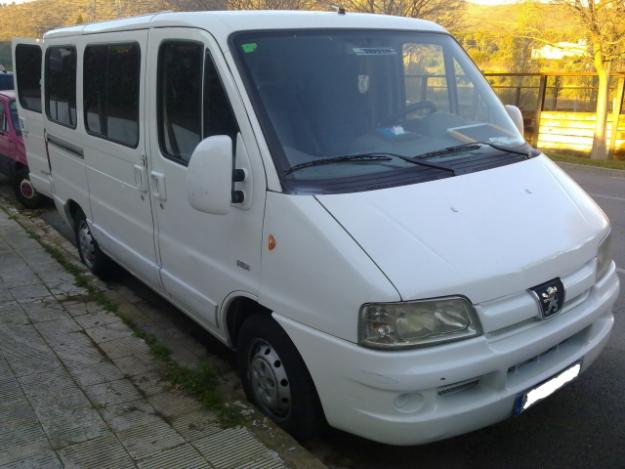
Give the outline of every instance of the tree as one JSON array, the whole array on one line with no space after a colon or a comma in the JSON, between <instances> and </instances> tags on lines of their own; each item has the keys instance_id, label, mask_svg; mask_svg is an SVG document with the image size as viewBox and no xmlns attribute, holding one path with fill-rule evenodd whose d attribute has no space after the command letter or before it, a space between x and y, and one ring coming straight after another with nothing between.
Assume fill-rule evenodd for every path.
<instances>
[{"instance_id":1,"label":"tree","mask_svg":"<svg viewBox=\"0 0 625 469\"><path fill-rule=\"evenodd\" d=\"M608 159L608 151L606 132L609 97L609 76L615 64L625 56L625 0L559 0L558 2L573 12L578 20L578 24L586 39L588 46L588 53L592 59L595 70L598 76L598 84L596 114L596 122L591 155L591 159Z\"/></svg>"},{"instance_id":2,"label":"tree","mask_svg":"<svg viewBox=\"0 0 625 469\"><path fill-rule=\"evenodd\" d=\"M305 10L318 8L318 3L314 0L227 0L228 9L233 10L250 10L254 9L271 10Z\"/></svg>"},{"instance_id":3,"label":"tree","mask_svg":"<svg viewBox=\"0 0 625 469\"><path fill-rule=\"evenodd\" d=\"M348 11L384 14L425 19L439 23L451 30L455 29L462 24L465 0L346 0L342 1L324 0L320 0L319 3L329 5L339 5Z\"/></svg>"}]
</instances>

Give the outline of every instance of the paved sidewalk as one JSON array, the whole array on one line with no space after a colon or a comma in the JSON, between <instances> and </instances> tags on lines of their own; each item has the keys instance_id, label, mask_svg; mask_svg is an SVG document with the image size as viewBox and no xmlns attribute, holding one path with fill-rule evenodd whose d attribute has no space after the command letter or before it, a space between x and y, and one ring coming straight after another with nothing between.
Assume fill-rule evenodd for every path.
<instances>
[{"instance_id":1,"label":"paved sidewalk","mask_svg":"<svg viewBox=\"0 0 625 469\"><path fill-rule=\"evenodd\" d=\"M171 468L277 468L286 467L277 454L269 450L246 428L220 428L216 418L195 400L171 390L160 378L159 365L143 340L133 336L131 330L115 315L84 299L87 292L74 284L73 279L19 224L0 210L0 468L110 467Z\"/></svg>"}]
</instances>

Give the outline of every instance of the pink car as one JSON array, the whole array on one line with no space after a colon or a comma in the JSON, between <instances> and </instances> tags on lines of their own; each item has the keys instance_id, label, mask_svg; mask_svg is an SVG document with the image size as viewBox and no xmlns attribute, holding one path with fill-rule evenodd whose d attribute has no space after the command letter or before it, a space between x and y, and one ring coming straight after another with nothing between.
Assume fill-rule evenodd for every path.
<instances>
[{"instance_id":1,"label":"pink car","mask_svg":"<svg viewBox=\"0 0 625 469\"><path fill-rule=\"evenodd\" d=\"M19 201L28 208L37 208L41 203L43 197L36 192L29 179L29 172L26 159L25 148L20 129L15 99L16 95L14 90L1 90L0 95L0 171L14 181L15 192Z\"/></svg>"}]
</instances>

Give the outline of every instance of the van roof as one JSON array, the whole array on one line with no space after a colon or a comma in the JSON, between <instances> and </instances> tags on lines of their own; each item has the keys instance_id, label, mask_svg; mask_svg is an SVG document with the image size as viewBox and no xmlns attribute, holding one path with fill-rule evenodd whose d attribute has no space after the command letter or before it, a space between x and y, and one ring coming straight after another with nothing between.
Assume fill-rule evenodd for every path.
<instances>
[{"instance_id":1,"label":"van roof","mask_svg":"<svg viewBox=\"0 0 625 469\"><path fill-rule=\"evenodd\" d=\"M336 12L270 11L210 11L208 12L165 12L142 16L57 29L44 34L44 39L110 32L163 27L195 27L209 30L216 36L226 37L233 31L289 29L329 29L336 28L365 29L399 29L441 32L446 32L444 28L430 21L394 16L353 13L340 14Z\"/></svg>"}]
</instances>

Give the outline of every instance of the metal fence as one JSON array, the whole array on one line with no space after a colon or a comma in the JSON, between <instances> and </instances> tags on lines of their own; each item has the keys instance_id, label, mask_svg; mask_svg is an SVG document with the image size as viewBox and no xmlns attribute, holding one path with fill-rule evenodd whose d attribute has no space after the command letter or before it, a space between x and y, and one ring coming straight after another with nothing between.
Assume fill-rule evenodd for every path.
<instances>
[{"instance_id":1,"label":"metal fence","mask_svg":"<svg viewBox=\"0 0 625 469\"><path fill-rule=\"evenodd\" d=\"M540 118L543 112L577 114L581 117L587 118L587 113L594 113L596 106L598 83L598 75L591 73L488 73L484 74L499 97L506 104L514 104L520 108L524 117L526 128L526 138L535 144L539 142ZM612 134L610 145L611 149L615 150L617 143L617 130L619 126L619 116L625 114L624 98L625 80L625 73L616 73L611 75L609 85L609 104L608 109L611 121L609 125L616 130Z\"/></svg>"}]
</instances>

